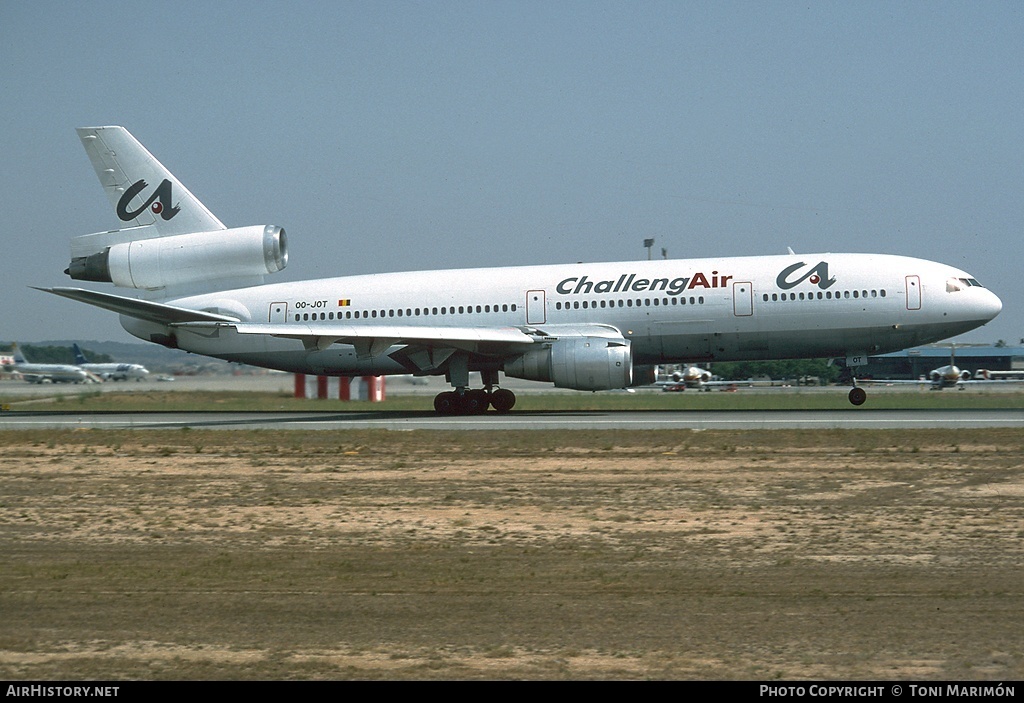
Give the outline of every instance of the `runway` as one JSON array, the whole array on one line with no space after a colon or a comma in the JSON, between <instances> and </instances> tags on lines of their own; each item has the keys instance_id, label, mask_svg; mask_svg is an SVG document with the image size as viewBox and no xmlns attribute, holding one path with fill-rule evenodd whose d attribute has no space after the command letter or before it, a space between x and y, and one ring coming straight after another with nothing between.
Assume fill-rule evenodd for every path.
<instances>
[{"instance_id":1,"label":"runway","mask_svg":"<svg viewBox=\"0 0 1024 703\"><path fill-rule=\"evenodd\" d=\"M713 411L515 412L504 415L490 414L467 417L440 417L431 412L233 412L78 412L72 411L24 412L10 411L0 414L0 430L59 429L258 429L339 431L343 430L382 429L399 431L430 430L504 431L509 430L656 430L675 429L704 430L826 429L941 429L1024 428L1024 409L877 410L852 408L843 410Z\"/></svg>"}]
</instances>

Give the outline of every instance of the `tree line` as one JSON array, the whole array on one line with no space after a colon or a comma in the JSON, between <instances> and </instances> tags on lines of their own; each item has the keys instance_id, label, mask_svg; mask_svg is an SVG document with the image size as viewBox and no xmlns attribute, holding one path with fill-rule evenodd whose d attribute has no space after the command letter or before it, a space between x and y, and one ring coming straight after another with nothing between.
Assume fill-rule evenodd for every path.
<instances>
[{"instance_id":1,"label":"tree line","mask_svg":"<svg viewBox=\"0 0 1024 703\"><path fill-rule=\"evenodd\" d=\"M791 379L795 381L807 377L816 377L823 383L835 383L839 378L842 369L834 365L830 366L827 359L793 359L789 360L763 361L714 362L708 370L725 380L745 380L756 377L765 376L775 380Z\"/></svg>"},{"instance_id":2,"label":"tree line","mask_svg":"<svg viewBox=\"0 0 1024 703\"><path fill-rule=\"evenodd\" d=\"M69 347L33 345L24 344L19 346L26 359L33 363L75 364L73 349ZM110 363L115 360L108 355L86 349L82 349L83 353L90 363ZM7 354L13 353L13 346L7 342L0 353Z\"/></svg>"}]
</instances>

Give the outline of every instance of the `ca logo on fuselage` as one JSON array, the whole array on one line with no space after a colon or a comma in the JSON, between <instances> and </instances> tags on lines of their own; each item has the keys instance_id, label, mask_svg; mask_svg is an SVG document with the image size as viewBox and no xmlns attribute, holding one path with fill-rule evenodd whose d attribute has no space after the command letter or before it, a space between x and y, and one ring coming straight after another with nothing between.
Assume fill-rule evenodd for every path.
<instances>
[{"instance_id":1,"label":"ca logo on fuselage","mask_svg":"<svg viewBox=\"0 0 1024 703\"><path fill-rule=\"evenodd\" d=\"M166 221L172 219L181 209L177 206L171 206L172 198L172 183L165 178L145 203L136 210L129 210L128 207L131 200L147 187L148 183L143 179L136 182L126 190L118 202L116 210L119 218L124 221L130 221L136 218L144 211L148 209Z\"/></svg>"},{"instance_id":2,"label":"ca logo on fuselage","mask_svg":"<svg viewBox=\"0 0 1024 703\"><path fill-rule=\"evenodd\" d=\"M790 281L790 276L806 265L803 261L783 269L777 277L776 283L779 288L786 290L793 288L806 280L824 290L832 286L837 280L833 277L829 277L828 266L827 262L822 261L796 279Z\"/></svg>"}]
</instances>

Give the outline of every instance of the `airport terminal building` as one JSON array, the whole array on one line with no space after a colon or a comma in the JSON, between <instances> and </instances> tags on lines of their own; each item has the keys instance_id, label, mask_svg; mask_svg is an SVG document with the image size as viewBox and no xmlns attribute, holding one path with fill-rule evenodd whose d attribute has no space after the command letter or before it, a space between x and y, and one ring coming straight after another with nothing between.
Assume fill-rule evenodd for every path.
<instances>
[{"instance_id":1,"label":"airport terminal building","mask_svg":"<svg viewBox=\"0 0 1024 703\"><path fill-rule=\"evenodd\" d=\"M950 364L951 351L955 352L954 364L960 368L970 371L973 378L980 368L991 371L1020 372L1024 378L1024 346L956 346L953 351L949 345L928 345L882 355L871 356L866 368L859 371L858 376L865 378L918 379L934 369Z\"/></svg>"}]
</instances>

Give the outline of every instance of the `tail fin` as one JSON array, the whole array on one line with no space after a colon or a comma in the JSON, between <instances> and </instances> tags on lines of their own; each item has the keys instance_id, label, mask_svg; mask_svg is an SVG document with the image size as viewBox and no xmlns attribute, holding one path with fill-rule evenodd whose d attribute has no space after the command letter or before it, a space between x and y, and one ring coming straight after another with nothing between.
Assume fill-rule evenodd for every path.
<instances>
[{"instance_id":1,"label":"tail fin","mask_svg":"<svg viewBox=\"0 0 1024 703\"><path fill-rule=\"evenodd\" d=\"M76 365L80 365L88 363L88 361L80 348L77 343L73 343L74 362Z\"/></svg>"},{"instance_id":2,"label":"tail fin","mask_svg":"<svg viewBox=\"0 0 1024 703\"><path fill-rule=\"evenodd\" d=\"M287 239L283 228L267 225L253 225L228 229L122 126L81 128L77 131L101 183L125 228L74 237L71 241L71 261L65 272L71 279L111 283L119 287L149 291L147 297L166 300L172 297L262 284L264 275L283 269L287 262Z\"/></svg>"},{"instance_id":3,"label":"tail fin","mask_svg":"<svg viewBox=\"0 0 1024 703\"><path fill-rule=\"evenodd\" d=\"M153 227L158 237L195 232L222 230L226 227L139 142L125 128L118 126L78 128L77 132L119 220L127 226L142 227Z\"/></svg>"},{"instance_id":4,"label":"tail fin","mask_svg":"<svg viewBox=\"0 0 1024 703\"><path fill-rule=\"evenodd\" d=\"M24 364L28 363L17 342L12 342L11 349L15 364Z\"/></svg>"}]
</instances>

